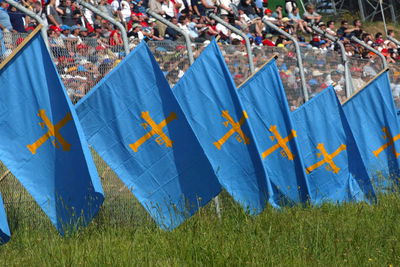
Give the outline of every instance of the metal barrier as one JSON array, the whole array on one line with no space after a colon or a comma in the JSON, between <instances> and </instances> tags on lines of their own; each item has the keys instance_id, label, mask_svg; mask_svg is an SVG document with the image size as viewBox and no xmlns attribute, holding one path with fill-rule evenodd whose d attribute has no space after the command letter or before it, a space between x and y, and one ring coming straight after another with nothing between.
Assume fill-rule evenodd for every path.
<instances>
[{"instance_id":1,"label":"metal barrier","mask_svg":"<svg viewBox=\"0 0 400 267\"><path fill-rule=\"evenodd\" d=\"M295 37L289 34L269 21L265 19L263 19L263 23L267 26L280 34L284 36L293 43L296 53L297 60L301 83L305 102L309 100L309 96L306 83L304 70L303 65L299 43Z\"/></svg>"},{"instance_id":2,"label":"metal barrier","mask_svg":"<svg viewBox=\"0 0 400 267\"><path fill-rule=\"evenodd\" d=\"M94 13L105 19L111 23L115 26L120 30L124 48L125 54L128 55L130 51L129 47L129 43L126 30L124 26L119 22L114 19L107 14L103 12L96 7L86 2L81 0L77 0L78 3Z\"/></svg>"},{"instance_id":3,"label":"metal barrier","mask_svg":"<svg viewBox=\"0 0 400 267\"><path fill-rule=\"evenodd\" d=\"M73 103L75 103L85 95L112 69L121 61L125 54L124 47L120 46L109 46L107 39L83 38L74 39L57 37L55 38L49 38L49 45L56 65L61 78Z\"/></svg>"},{"instance_id":4,"label":"metal barrier","mask_svg":"<svg viewBox=\"0 0 400 267\"><path fill-rule=\"evenodd\" d=\"M27 33L18 33L4 32L0 31L0 63L12 53L16 48L28 35Z\"/></svg>"},{"instance_id":5,"label":"metal barrier","mask_svg":"<svg viewBox=\"0 0 400 267\"><path fill-rule=\"evenodd\" d=\"M389 69L390 73L389 76L391 84L392 92L395 104L397 109L400 109L400 63L394 63L396 64L391 63L393 64L389 64Z\"/></svg>"},{"instance_id":6,"label":"metal barrier","mask_svg":"<svg viewBox=\"0 0 400 267\"><path fill-rule=\"evenodd\" d=\"M355 91L360 89L371 80L383 69L382 63L378 58L372 59L364 59L353 56L349 59L350 61L350 70L352 77L352 81Z\"/></svg>"},{"instance_id":7,"label":"metal barrier","mask_svg":"<svg viewBox=\"0 0 400 267\"><path fill-rule=\"evenodd\" d=\"M177 82L183 75L185 71L189 68L190 64L188 53L185 43L174 42L170 41L159 41L155 42L149 41L147 44L155 57L161 69L164 73L166 78L171 86L174 86ZM192 44L195 48L198 44Z\"/></svg>"},{"instance_id":8,"label":"metal barrier","mask_svg":"<svg viewBox=\"0 0 400 267\"><path fill-rule=\"evenodd\" d=\"M194 64L194 60L192 48L191 44L192 44L189 34L176 25L171 22L160 15L154 12L149 9L147 9L147 13L158 20L162 23L180 33L184 37L186 45L186 48L188 53L188 57L190 65Z\"/></svg>"},{"instance_id":9,"label":"metal barrier","mask_svg":"<svg viewBox=\"0 0 400 267\"><path fill-rule=\"evenodd\" d=\"M340 50L340 55L342 58L342 63L344 67L345 90L347 99L350 95L354 93L349 66L349 61L347 58L345 47L343 43L340 39L329 34L316 26L312 26L312 29L318 33L325 37L339 46ZM340 83L339 86L341 86Z\"/></svg>"},{"instance_id":10,"label":"metal barrier","mask_svg":"<svg viewBox=\"0 0 400 267\"><path fill-rule=\"evenodd\" d=\"M47 25L47 22L46 22L37 14L31 10L27 8L23 5L15 1L11 0L5 0L5 2L6 2L17 9L18 10L37 21L38 23L42 25L41 32L41 34L46 45L48 47Z\"/></svg>"},{"instance_id":11,"label":"metal barrier","mask_svg":"<svg viewBox=\"0 0 400 267\"><path fill-rule=\"evenodd\" d=\"M304 92L300 82L301 80L295 49L292 47L287 48L273 47L263 46L265 47L257 47L253 48L254 57L256 70L262 67L269 59L275 55L278 55L276 62L283 84L289 105L292 111L301 106L305 101Z\"/></svg>"},{"instance_id":12,"label":"metal barrier","mask_svg":"<svg viewBox=\"0 0 400 267\"><path fill-rule=\"evenodd\" d=\"M251 46L249 38L245 33L232 25L226 22L215 14L213 13L211 13L207 16L210 18L215 20L222 25L227 28L234 33L238 34L240 36L244 39L246 47L246 50L248 59L248 67L251 73L253 74L255 71L254 65L253 56L251 52Z\"/></svg>"}]
</instances>

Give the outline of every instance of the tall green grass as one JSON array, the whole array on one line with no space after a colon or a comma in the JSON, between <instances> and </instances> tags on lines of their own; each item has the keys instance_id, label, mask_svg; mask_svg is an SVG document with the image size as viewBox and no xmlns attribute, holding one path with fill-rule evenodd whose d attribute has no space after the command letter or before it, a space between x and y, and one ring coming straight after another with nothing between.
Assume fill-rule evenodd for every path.
<instances>
[{"instance_id":1,"label":"tall green grass","mask_svg":"<svg viewBox=\"0 0 400 267\"><path fill-rule=\"evenodd\" d=\"M173 232L166 232L158 228L144 209L101 159L94 156L107 198L99 214L88 227L62 238L38 206L11 174L0 182L0 187L6 206L12 237L10 242L0 247L0 266L69 266L84 265L88 266L119 265L125 266L140 265L174 266L211 265L249 265L323 266L400 266L400 192L379 196L376 204L370 205L363 203L349 203L341 205L326 204L320 207L303 207L297 206L276 211L269 206L261 215L253 217L248 215L224 192L220 196L222 207L221 219L217 218L213 201ZM4 173L5 168L0 165L0 173Z\"/></svg>"},{"instance_id":2,"label":"tall green grass","mask_svg":"<svg viewBox=\"0 0 400 267\"><path fill-rule=\"evenodd\" d=\"M396 266L400 264L400 195L396 194L379 196L379 201L371 206L364 203L337 206L328 204L320 207L293 207L278 211L268 207L261 215L254 217L249 216L224 193L222 197L222 217L219 221L212 202L180 227L171 232L161 231L152 221L141 206L133 199L129 200L130 205L120 205L127 202L123 195L118 196L113 200L107 201L99 214L89 227L62 239L43 215L35 214L43 219L23 220L23 213L9 219L13 233L11 241L0 248L0 265L64 266L85 265L120 265L124 266L139 265L240 265L244 264L261 265L327 265ZM15 213L15 207L8 207L10 215ZM20 221L16 225L13 220Z\"/></svg>"}]
</instances>

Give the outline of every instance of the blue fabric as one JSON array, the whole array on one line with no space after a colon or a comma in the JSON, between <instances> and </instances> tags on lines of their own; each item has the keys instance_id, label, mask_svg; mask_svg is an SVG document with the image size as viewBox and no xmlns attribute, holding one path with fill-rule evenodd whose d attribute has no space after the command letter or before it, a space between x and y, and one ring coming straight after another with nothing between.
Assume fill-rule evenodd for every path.
<instances>
[{"instance_id":1,"label":"blue fabric","mask_svg":"<svg viewBox=\"0 0 400 267\"><path fill-rule=\"evenodd\" d=\"M1 245L9 241L10 237L10 230L8 225L6 213L3 205L3 201L1 195L0 196L0 245Z\"/></svg>"},{"instance_id":2,"label":"blue fabric","mask_svg":"<svg viewBox=\"0 0 400 267\"><path fill-rule=\"evenodd\" d=\"M249 116L249 123L254 135L257 146L260 150L263 161L264 167L274 189L276 202L282 202L282 198L291 202L306 202L308 199L309 191L302 159L299 155L299 150L297 142L297 134L294 130L289 108L282 82L279 75L275 60L273 60L267 64L238 89L238 93L242 103Z\"/></svg>"},{"instance_id":3,"label":"blue fabric","mask_svg":"<svg viewBox=\"0 0 400 267\"><path fill-rule=\"evenodd\" d=\"M60 79L40 34L36 34L8 64L0 70L0 129L0 159L22 184L37 202L62 235L67 230L74 230L76 226L87 224L98 211L104 199L101 184L89 150L75 112Z\"/></svg>"},{"instance_id":4,"label":"blue fabric","mask_svg":"<svg viewBox=\"0 0 400 267\"><path fill-rule=\"evenodd\" d=\"M369 174L377 190L382 191L386 191L393 181L397 180L400 176L399 161L395 154L400 152L400 141L395 141L393 145L389 145L386 149L379 151L379 148L386 144L394 138L397 140L400 139L400 129L387 72L382 74L370 84L356 94L343 105L343 109L346 115L355 138L361 152L362 157L368 169Z\"/></svg>"},{"instance_id":5,"label":"blue fabric","mask_svg":"<svg viewBox=\"0 0 400 267\"><path fill-rule=\"evenodd\" d=\"M220 192L220 185L207 159L176 100L163 74L144 41L142 42L82 100L75 106L89 142L125 184L134 194L158 224L164 229L170 230L178 226ZM143 117L144 111L155 124L159 124L167 118L172 118L158 133L154 133L139 146L137 142L144 136L156 130L152 125ZM161 139L162 131L165 135L165 139ZM170 145L167 140L173 141Z\"/></svg>"},{"instance_id":6,"label":"blue fabric","mask_svg":"<svg viewBox=\"0 0 400 267\"><path fill-rule=\"evenodd\" d=\"M333 87L330 86L294 112L293 113L293 121L299 137L298 140L308 175L308 181L310 189L312 203L319 204L326 202L340 203L346 201L355 201L370 200L374 198L374 191L359 151L339 101L336 96ZM320 163L320 166L315 164Z\"/></svg>"},{"instance_id":7,"label":"blue fabric","mask_svg":"<svg viewBox=\"0 0 400 267\"><path fill-rule=\"evenodd\" d=\"M210 161L221 184L242 206L252 214L256 214L262 211L267 202L272 189L263 167L253 136L247 122L249 119L239 100L236 89L222 55L215 41L212 41L172 90L182 108L191 126ZM237 126L237 131L232 127Z\"/></svg>"}]
</instances>

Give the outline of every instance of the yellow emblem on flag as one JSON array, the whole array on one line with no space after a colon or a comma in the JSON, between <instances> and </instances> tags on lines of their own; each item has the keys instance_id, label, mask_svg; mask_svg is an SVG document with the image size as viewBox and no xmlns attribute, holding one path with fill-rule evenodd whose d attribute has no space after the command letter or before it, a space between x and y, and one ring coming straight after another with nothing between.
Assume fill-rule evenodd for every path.
<instances>
[{"instance_id":1,"label":"yellow emblem on flag","mask_svg":"<svg viewBox=\"0 0 400 267\"><path fill-rule=\"evenodd\" d=\"M323 143L321 143L317 145L317 149L321 151L318 153L318 157L323 156L323 159L320 161L311 166L306 168L306 173L308 174L312 172L314 170L325 164L327 164L326 169L335 173L339 173L340 169L335 163L333 160L335 157L339 155L342 151L346 150L346 145L343 144L339 146L339 148L331 154L328 154Z\"/></svg>"},{"instance_id":2,"label":"yellow emblem on flag","mask_svg":"<svg viewBox=\"0 0 400 267\"><path fill-rule=\"evenodd\" d=\"M223 145L234 133L238 134L236 138L238 142L244 142L244 144L248 144L250 143L250 139L245 135L241 128L245 121L248 117L247 113L243 110L243 115L240 119L239 122L234 121L234 119L232 118L227 110L223 111L221 116L227 120L224 124L227 128L230 124L232 127L222 138L215 142L213 144L220 150Z\"/></svg>"},{"instance_id":3,"label":"yellow emblem on flag","mask_svg":"<svg viewBox=\"0 0 400 267\"><path fill-rule=\"evenodd\" d=\"M36 154L37 149L45 143L49 138L54 137L52 141L53 146L57 148L59 147L58 143L60 143L62 147L63 151L70 151L71 146L63 137L59 132L61 128L65 126L68 121L72 120L71 112L68 112L66 116L55 125L52 124L50 120L47 116L45 110L41 109L43 110L39 110L38 116L44 121L38 124L43 128L46 126L49 131L46 133L35 142L32 144L27 145L27 147L32 154Z\"/></svg>"},{"instance_id":4,"label":"yellow emblem on flag","mask_svg":"<svg viewBox=\"0 0 400 267\"><path fill-rule=\"evenodd\" d=\"M281 154L283 157L287 157L290 161L294 159L294 155L293 154L287 145L288 142L294 138L298 136L297 135L296 131L292 130L291 129L291 133L287 136L288 137L282 138L278 130L276 125L272 125L269 129L273 134L274 135L270 137L272 141L276 140L277 142L278 143L268 149L262 153L262 158L264 159L274 152L275 151L280 148L284 149L283 150Z\"/></svg>"},{"instance_id":5,"label":"yellow emblem on flag","mask_svg":"<svg viewBox=\"0 0 400 267\"><path fill-rule=\"evenodd\" d=\"M385 135L382 137L387 140L388 140L388 142L373 152L373 153L377 158L381 152L382 153L385 149L386 149L391 146L392 148L393 153L396 157L397 159L400 155L400 153L397 152L395 148L394 142L400 139L400 134L399 134L394 137L392 137L387 127L385 127L381 130L383 131Z\"/></svg>"},{"instance_id":6,"label":"yellow emblem on flag","mask_svg":"<svg viewBox=\"0 0 400 267\"><path fill-rule=\"evenodd\" d=\"M148 125L152 129L142 137L132 144L129 144L129 147L135 152L137 152L139 147L151 138L152 136L157 135L156 142L160 145L164 144L165 142L166 147L172 147L172 145L173 141L170 140L168 136L164 133L162 129L169 123L173 120L177 119L176 113L172 112L171 112L169 116L164 120L161 123L157 124L154 121L151 117L148 111L141 113L141 117L146 121L146 123L141 125L146 129Z\"/></svg>"}]
</instances>

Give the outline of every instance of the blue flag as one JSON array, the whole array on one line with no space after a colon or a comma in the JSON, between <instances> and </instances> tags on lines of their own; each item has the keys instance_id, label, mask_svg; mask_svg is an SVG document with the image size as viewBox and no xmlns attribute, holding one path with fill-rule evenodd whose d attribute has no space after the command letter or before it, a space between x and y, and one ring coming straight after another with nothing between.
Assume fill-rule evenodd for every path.
<instances>
[{"instance_id":1,"label":"blue flag","mask_svg":"<svg viewBox=\"0 0 400 267\"><path fill-rule=\"evenodd\" d=\"M251 119L243 108L238 97L235 86L217 44L214 40L202 53L173 89L174 94L182 108L188 120L213 167L221 184L242 206L252 214L256 214L262 211L270 197L271 186L265 172L252 134L247 122Z\"/></svg>"},{"instance_id":2,"label":"blue flag","mask_svg":"<svg viewBox=\"0 0 400 267\"><path fill-rule=\"evenodd\" d=\"M7 219L6 213L3 205L3 201L1 195L0 196L0 245L5 243L9 241L10 237L10 232L8 224Z\"/></svg>"},{"instance_id":3,"label":"blue flag","mask_svg":"<svg viewBox=\"0 0 400 267\"><path fill-rule=\"evenodd\" d=\"M330 86L325 90L293 112L293 121L298 135L299 143L308 176L308 181L312 203L319 204L325 202L331 202L338 203L346 201L359 201L373 199L374 195L374 191L359 151L339 101L336 96L334 89Z\"/></svg>"},{"instance_id":4,"label":"blue flag","mask_svg":"<svg viewBox=\"0 0 400 267\"><path fill-rule=\"evenodd\" d=\"M358 92L343 105L343 108L356 141L361 152L362 157L367 167L370 176L373 180L377 190L382 191L386 191L393 181L397 181L400 177L399 163L400 149L400 142L396 141L400 139L400 130L387 72L384 72L363 89Z\"/></svg>"},{"instance_id":5,"label":"blue flag","mask_svg":"<svg viewBox=\"0 0 400 267\"><path fill-rule=\"evenodd\" d=\"M261 150L261 156L263 160L264 166L275 192L279 192L279 194L274 196L275 200L281 202L283 198L291 202L304 202L308 200L308 187L302 159L300 155L297 142L298 136L294 129L287 100L275 61L273 60L267 64L238 89L239 96L248 115L250 127L253 131L256 144Z\"/></svg>"},{"instance_id":6,"label":"blue flag","mask_svg":"<svg viewBox=\"0 0 400 267\"><path fill-rule=\"evenodd\" d=\"M220 185L207 159L187 121L157 63L145 43L144 41L77 104L76 109L89 142L99 154L133 193L159 225L164 229L171 230L179 225L186 219L207 203L220 192Z\"/></svg>"},{"instance_id":7,"label":"blue flag","mask_svg":"<svg viewBox=\"0 0 400 267\"><path fill-rule=\"evenodd\" d=\"M24 46L0 71L0 93L1 97L0 108L0 159L22 184L45 212L61 234L68 230L72 230L77 226L87 224L98 211L104 199L101 184L89 150L75 112L71 103L67 96L41 35L36 30L23 42Z\"/></svg>"}]
</instances>

